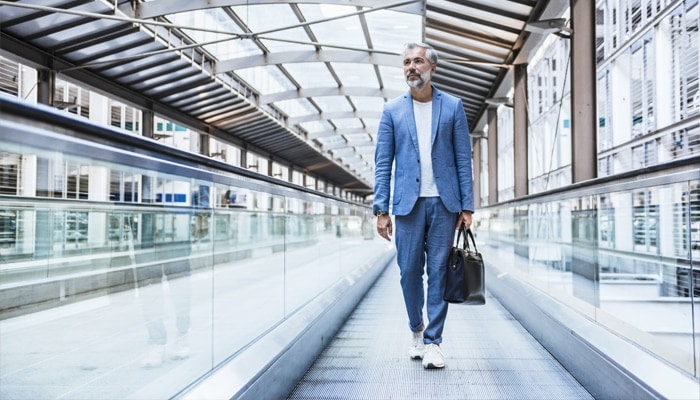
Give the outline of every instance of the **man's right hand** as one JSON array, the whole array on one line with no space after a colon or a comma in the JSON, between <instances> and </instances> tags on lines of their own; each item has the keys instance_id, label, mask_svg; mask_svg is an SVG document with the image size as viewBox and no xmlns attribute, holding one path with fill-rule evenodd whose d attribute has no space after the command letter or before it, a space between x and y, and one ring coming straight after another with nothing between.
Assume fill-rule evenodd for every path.
<instances>
[{"instance_id":1,"label":"man's right hand","mask_svg":"<svg viewBox=\"0 0 700 400\"><path fill-rule=\"evenodd\" d=\"M391 242L391 237L393 233L393 229L391 217L387 214L382 214L377 217L377 231L381 237Z\"/></svg>"}]
</instances>

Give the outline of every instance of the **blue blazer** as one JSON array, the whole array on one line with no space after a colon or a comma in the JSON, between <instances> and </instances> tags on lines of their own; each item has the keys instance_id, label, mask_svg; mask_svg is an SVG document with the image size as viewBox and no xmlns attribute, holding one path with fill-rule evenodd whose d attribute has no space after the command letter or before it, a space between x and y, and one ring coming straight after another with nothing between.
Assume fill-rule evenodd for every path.
<instances>
[{"instance_id":1,"label":"blue blazer","mask_svg":"<svg viewBox=\"0 0 700 400\"><path fill-rule=\"evenodd\" d=\"M379 210L401 216L409 214L418 199L420 187L420 155L413 108L413 100L409 91L401 97L391 100L385 104L379 124L375 154L375 179L373 209L374 214ZM458 213L464 210L474 211L471 143L467 121L461 99L443 92L433 87L432 108L432 166L436 185L441 199L447 210ZM395 162L392 210L389 209L392 166Z\"/></svg>"}]
</instances>

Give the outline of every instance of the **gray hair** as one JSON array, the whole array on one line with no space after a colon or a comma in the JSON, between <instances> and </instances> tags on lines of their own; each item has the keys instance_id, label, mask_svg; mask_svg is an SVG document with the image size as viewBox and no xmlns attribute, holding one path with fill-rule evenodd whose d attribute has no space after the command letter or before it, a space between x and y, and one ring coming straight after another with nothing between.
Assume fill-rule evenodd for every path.
<instances>
[{"instance_id":1,"label":"gray hair","mask_svg":"<svg viewBox=\"0 0 700 400\"><path fill-rule=\"evenodd\" d=\"M418 43L413 42L404 44L404 49L402 55L404 58L409 50L413 50L414 48L419 47L425 49L425 56L431 64L437 64L438 60L438 54L436 50L430 45L425 43Z\"/></svg>"}]
</instances>

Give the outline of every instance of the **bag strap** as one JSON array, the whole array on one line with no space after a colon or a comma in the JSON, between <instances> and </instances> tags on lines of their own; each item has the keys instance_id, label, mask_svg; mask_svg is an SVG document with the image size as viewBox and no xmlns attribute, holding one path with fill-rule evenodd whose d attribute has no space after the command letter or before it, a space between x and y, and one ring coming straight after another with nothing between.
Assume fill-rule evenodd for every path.
<instances>
[{"instance_id":1,"label":"bag strap","mask_svg":"<svg viewBox=\"0 0 700 400\"><path fill-rule=\"evenodd\" d=\"M469 239L471 239L472 244L474 248L474 251L478 253L476 245L474 236L471 230L466 228L464 224L461 224L458 230L457 238L456 242L459 247L461 241L461 248L471 252L471 247L469 244ZM464 238L461 237L464 232Z\"/></svg>"},{"instance_id":2,"label":"bag strap","mask_svg":"<svg viewBox=\"0 0 700 400\"><path fill-rule=\"evenodd\" d=\"M461 224L458 230L457 238L456 243L458 247L460 244L460 239L461 241L461 247L464 251L465 250L469 249L469 245L467 237L469 230L467 230L464 224ZM462 237L462 233L464 233L464 237Z\"/></svg>"},{"instance_id":3,"label":"bag strap","mask_svg":"<svg viewBox=\"0 0 700 400\"><path fill-rule=\"evenodd\" d=\"M472 229L467 229L466 232L471 240L472 243L474 247L474 252L477 253L478 253L478 251L476 245L474 236L471 230ZM465 241L467 246L467 250L471 251L470 249L469 242L470 241L466 240L466 234L465 236Z\"/></svg>"}]
</instances>

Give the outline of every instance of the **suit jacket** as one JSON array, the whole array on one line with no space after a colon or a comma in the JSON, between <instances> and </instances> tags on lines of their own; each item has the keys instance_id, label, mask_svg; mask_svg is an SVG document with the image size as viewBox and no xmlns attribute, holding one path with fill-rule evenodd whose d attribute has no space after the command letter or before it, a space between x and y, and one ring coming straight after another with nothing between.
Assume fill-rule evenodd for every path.
<instances>
[{"instance_id":1,"label":"suit jacket","mask_svg":"<svg viewBox=\"0 0 700 400\"><path fill-rule=\"evenodd\" d=\"M375 154L375 178L373 212L382 211L389 212L390 186L393 162L395 164L393 198L391 212L395 215L406 215L411 212L419 196L421 172L419 148L413 109L413 100L409 91L401 97L391 100L385 104L379 124ZM474 211L471 143L468 126L461 99L443 92L433 87L432 108L431 150L432 164L435 182L442 202L449 211L458 213L464 210Z\"/></svg>"}]
</instances>

